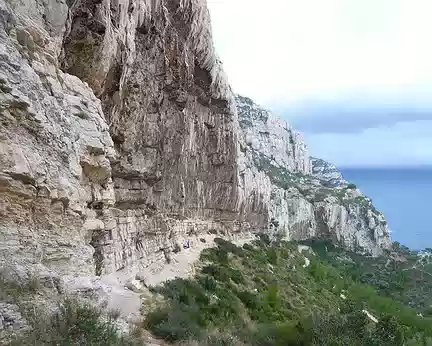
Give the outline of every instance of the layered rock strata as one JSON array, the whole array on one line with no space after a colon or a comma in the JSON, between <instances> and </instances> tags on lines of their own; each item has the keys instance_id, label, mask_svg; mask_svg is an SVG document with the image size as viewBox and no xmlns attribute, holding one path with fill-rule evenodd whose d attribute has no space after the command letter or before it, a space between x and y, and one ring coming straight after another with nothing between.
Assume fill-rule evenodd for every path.
<instances>
[{"instance_id":1,"label":"layered rock strata","mask_svg":"<svg viewBox=\"0 0 432 346\"><path fill-rule=\"evenodd\" d=\"M238 239L244 238L255 232L283 232L289 238L328 237L349 247L376 254L390 243L384 218L372 207L371 202L355 190L330 188L313 175L313 166L302 137L288 126L248 99L240 97L235 101L213 47L209 14L204 0L158 0L48 1L28 0L21 2L0 0L0 263L2 280L26 287L36 281L39 287L62 294L76 287L83 292L90 291L95 277L170 261L173 252L180 251L187 240L198 241L203 234Z\"/></svg>"}]
</instances>

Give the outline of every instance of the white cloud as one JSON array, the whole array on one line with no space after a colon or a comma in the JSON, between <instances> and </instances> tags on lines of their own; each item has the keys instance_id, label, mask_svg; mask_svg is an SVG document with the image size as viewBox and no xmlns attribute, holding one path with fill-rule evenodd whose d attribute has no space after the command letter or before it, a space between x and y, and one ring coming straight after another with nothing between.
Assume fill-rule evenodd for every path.
<instances>
[{"instance_id":1,"label":"white cloud","mask_svg":"<svg viewBox=\"0 0 432 346\"><path fill-rule=\"evenodd\" d=\"M391 93L400 89L430 87L432 83L432 44L430 44L432 1L425 0L265 0L209 0L209 7L212 15L215 43L235 91L249 96L262 103L289 102L307 99L329 99L336 98L345 93L371 91Z\"/></svg>"},{"instance_id":2,"label":"white cloud","mask_svg":"<svg viewBox=\"0 0 432 346\"><path fill-rule=\"evenodd\" d=\"M248 96L258 102L278 110L300 128L304 128L313 155L320 156L342 166L353 165L408 165L432 163L432 120L432 77L432 46L431 42L432 24L432 0L208 0L212 18L215 43L235 92ZM326 119L340 128L330 132Z\"/></svg>"}]
</instances>

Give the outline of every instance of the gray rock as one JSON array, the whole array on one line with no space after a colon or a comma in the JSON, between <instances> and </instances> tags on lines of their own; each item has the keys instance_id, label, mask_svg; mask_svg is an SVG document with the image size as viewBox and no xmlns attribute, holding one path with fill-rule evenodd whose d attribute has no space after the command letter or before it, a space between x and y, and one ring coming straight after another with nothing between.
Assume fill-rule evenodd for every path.
<instances>
[{"instance_id":1,"label":"gray rock","mask_svg":"<svg viewBox=\"0 0 432 346\"><path fill-rule=\"evenodd\" d=\"M347 184L335 166L314 157L310 163L309 153L300 135L293 135L293 130L288 125L274 117L271 113L256 104L248 98L236 96L241 132L240 142L241 152L239 159L241 163L241 174L246 202L244 208L248 218L262 223L264 229L271 233L281 233L288 239L302 240L310 238L326 238L353 250L379 255L383 248L388 248L392 245L388 229L383 215L375 209L368 199L357 189L346 189Z\"/></svg>"},{"instance_id":2,"label":"gray rock","mask_svg":"<svg viewBox=\"0 0 432 346\"><path fill-rule=\"evenodd\" d=\"M12 9L4 0L0 0L0 77L2 120L0 128L0 234L2 239L0 261L16 257L16 264L25 268L43 262L47 269L60 276L104 275L135 264L146 265L156 262L164 263L170 255L159 250L187 237L192 227L198 235L214 228L228 234L250 229L247 222L239 223L241 196L238 178L236 113L230 88L214 50L210 29L210 17L204 0L191 0L179 2L141 0L130 5L128 1L103 2L96 4L80 2L69 8L66 3L48 1L37 9L27 1Z\"/></svg>"},{"instance_id":3,"label":"gray rock","mask_svg":"<svg viewBox=\"0 0 432 346\"><path fill-rule=\"evenodd\" d=\"M149 287L148 280L148 274L144 273L137 273L135 277L136 280L140 281L143 286L145 287Z\"/></svg>"},{"instance_id":4,"label":"gray rock","mask_svg":"<svg viewBox=\"0 0 432 346\"><path fill-rule=\"evenodd\" d=\"M18 336L30 330L30 327L27 322L22 316L18 305L0 302L0 341L3 345L3 342L7 343L11 341L14 336Z\"/></svg>"},{"instance_id":5,"label":"gray rock","mask_svg":"<svg viewBox=\"0 0 432 346\"><path fill-rule=\"evenodd\" d=\"M331 187L343 187L347 185L347 183L343 177L340 171L332 164L324 160L315 157L311 157L312 169L312 175L321 180L326 186Z\"/></svg>"},{"instance_id":6,"label":"gray rock","mask_svg":"<svg viewBox=\"0 0 432 346\"><path fill-rule=\"evenodd\" d=\"M131 279L126 282L125 287L130 290L137 293L141 291L143 288L143 286L139 280L135 279Z\"/></svg>"},{"instance_id":7,"label":"gray rock","mask_svg":"<svg viewBox=\"0 0 432 346\"><path fill-rule=\"evenodd\" d=\"M98 277L135 266L139 268L169 262L174 243L184 244L190 237L203 238L207 233L238 240L258 231L283 232L291 239L303 239L313 236L327 236L353 249L357 246L376 253L390 241L382 216L365 199L355 206L353 192L345 192L345 197L336 195L313 177L309 153L302 137L288 125L248 99L237 96L237 106L212 42L210 20L205 0L167 1L140 0L136 1L73 2L69 7L66 2L50 0L36 4L26 1L12 5L0 0L0 268L10 264L16 268L18 282L27 281L36 274L45 289L57 294L70 291L85 295L96 295L107 288L98 284Z\"/></svg>"}]
</instances>

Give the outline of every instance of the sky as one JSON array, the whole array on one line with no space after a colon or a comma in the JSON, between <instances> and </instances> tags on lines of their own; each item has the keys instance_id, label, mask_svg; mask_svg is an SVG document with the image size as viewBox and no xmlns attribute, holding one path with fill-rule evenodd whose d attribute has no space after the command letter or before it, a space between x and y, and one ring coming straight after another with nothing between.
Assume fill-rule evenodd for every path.
<instances>
[{"instance_id":1,"label":"sky","mask_svg":"<svg viewBox=\"0 0 432 346\"><path fill-rule=\"evenodd\" d=\"M357 166L415 166L432 164L432 19L432 0L208 0L212 20L214 41L234 91L252 98L286 120L305 136L312 155L324 158L342 167Z\"/></svg>"}]
</instances>

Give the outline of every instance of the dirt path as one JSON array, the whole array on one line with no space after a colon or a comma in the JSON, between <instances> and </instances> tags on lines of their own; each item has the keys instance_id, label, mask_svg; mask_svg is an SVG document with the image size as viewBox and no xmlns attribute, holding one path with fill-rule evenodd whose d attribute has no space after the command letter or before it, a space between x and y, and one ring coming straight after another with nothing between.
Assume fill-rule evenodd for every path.
<instances>
[{"instance_id":1,"label":"dirt path","mask_svg":"<svg viewBox=\"0 0 432 346\"><path fill-rule=\"evenodd\" d=\"M113 309L118 310L123 318L129 321L135 321L140 318L141 298L141 293L134 292L124 287L130 279L134 279L137 273L146 278L145 282L147 286L155 286L169 280L176 278L186 278L192 276L195 272L195 265L199 259L200 253L206 248L215 246L213 234L199 237L206 240L203 242L198 239L191 240L190 244L190 248L181 249L179 253L173 255L170 263L166 263L161 267L161 263L155 263L144 269L139 269L129 268L128 271L121 271L105 276L101 278L102 283L108 287L106 294L108 302L108 309ZM252 235L249 237L230 241L239 246L256 239Z\"/></svg>"}]
</instances>

